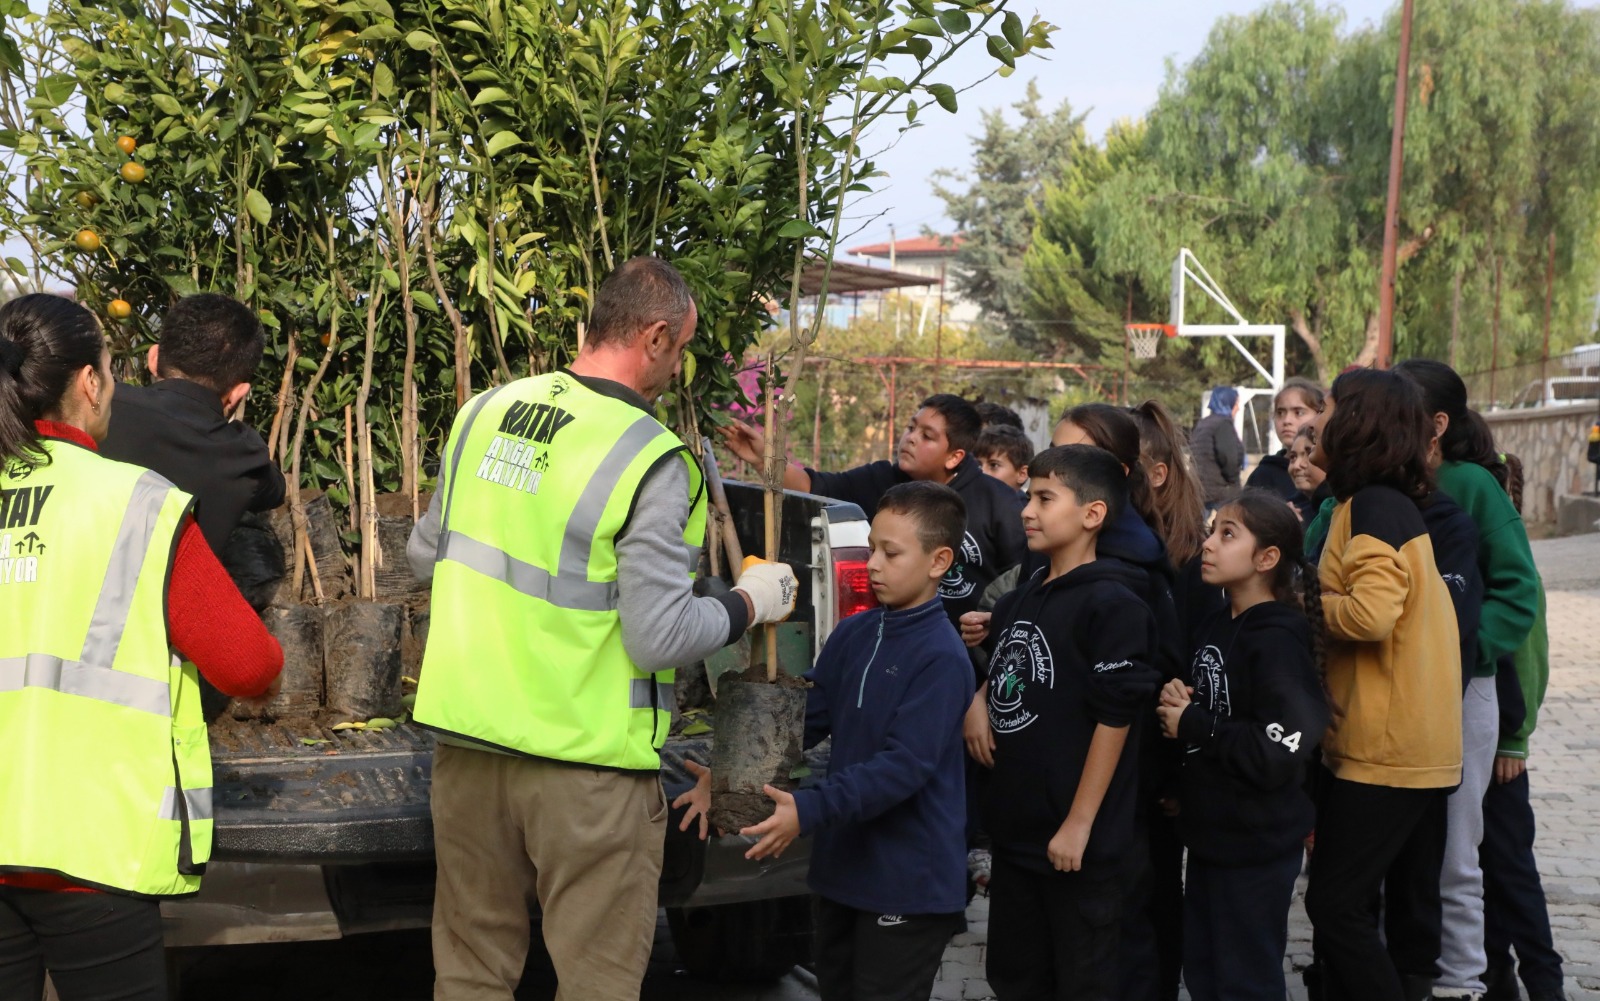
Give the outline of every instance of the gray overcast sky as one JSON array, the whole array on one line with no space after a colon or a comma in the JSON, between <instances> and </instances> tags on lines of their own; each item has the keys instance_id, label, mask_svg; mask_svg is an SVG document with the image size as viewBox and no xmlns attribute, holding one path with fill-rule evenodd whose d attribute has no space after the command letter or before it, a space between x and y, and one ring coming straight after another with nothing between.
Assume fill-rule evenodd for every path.
<instances>
[{"instance_id":1,"label":"gray overcast sky","mask_svg":"<svg viewBox=\"0 0 1600 1001\"><path fill-rule=\"evenodd\" d=\"M1264 5L1260 0L1043 0L1024 0L1014 7L1025 16L1034 10L1059 27L1046 58L1026 58L1010 78L994 77L960 95L960 109L954 116L931 106L918 117L927 124L904 135L897 146L880 157L877 163L891 175L876 182L877 193L856 202L849 215L861 229L845 246L886 241L891 223L901 239L918 235L925 226L946 232L954 227L943 214L943 203L931 192L930 175L939 168L965 169L970 163L971 137L981 131L981 110L1009 106L1023 98L1028 78L1036 79L1044 107L1054 107L1066 99L1078 113L1088 110L1087 127L1097 139L1114 120L1140 116L1155 102L1169 55L1181 65L1199 53L1214 22L1222 15L1248 12ZM981 45L970 45L948 63L941 78L947 82L977 79L994 64ZM1398 0L1345 0L1346 30L1381 21ZM894 134L884 128L880 145Z\"/></svg>"}]
</instances>

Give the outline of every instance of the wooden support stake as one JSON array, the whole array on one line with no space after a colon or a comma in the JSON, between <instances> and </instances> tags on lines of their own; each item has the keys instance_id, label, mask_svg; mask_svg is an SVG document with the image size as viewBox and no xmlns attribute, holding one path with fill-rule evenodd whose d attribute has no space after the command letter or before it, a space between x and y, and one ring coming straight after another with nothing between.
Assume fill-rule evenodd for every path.
<instances>
[{"instance_id":1,"label":"wooden support stake","mask_svg":"<svg viewBox=\"0 0 1600 1001\"><path fill-rule=\"evenodd\" d=\"M766 366L766 390L764 400L766 436L764 461L766 476L766 489L764 493L764 534L765 558L771 562L777 562L779 543L778 518L781 512L781 503L783 478L776 446L778 430L775 424L777 386L775 380L775 353L769 351ZM775 623L766 625L765 636L768 682L775 682L778 675L777 632Z\"/></svg>"}]
</instances>

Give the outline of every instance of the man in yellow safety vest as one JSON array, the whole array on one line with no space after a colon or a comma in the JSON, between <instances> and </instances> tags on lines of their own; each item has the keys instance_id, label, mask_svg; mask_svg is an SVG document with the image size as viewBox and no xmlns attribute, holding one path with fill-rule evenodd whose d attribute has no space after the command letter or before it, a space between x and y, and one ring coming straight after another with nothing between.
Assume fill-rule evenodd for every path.
<instances>
[{"instance_id":1,"label":"man in yellow safety vest","mask_svg":"<svg viewBox=\"0 0 1600 1001\"><path fill-rule=\"evenodd\" d=\"M529 942L531 902L543 910L543 934L565 997L637 999L653 936L667 809L658 774L673 701L673 670L736 640L751 625L780 620L792 610L797 582L789 566L754 565L725 596L694 597L691 579L706 532L706 495L701 471L684 444L654 418L653 403L677 373L698 318L690 291L677 269L657 258L640 256L616 268L598 290L586 341L570 368L492 388L463 407L446 442L437 493L410 540L409 557L419 575L433 578L432 611L414 718L438 738L431 785L438 879L433 922L436 1000L509 1001L522 973Z\"/></svg>"}]
</instances>

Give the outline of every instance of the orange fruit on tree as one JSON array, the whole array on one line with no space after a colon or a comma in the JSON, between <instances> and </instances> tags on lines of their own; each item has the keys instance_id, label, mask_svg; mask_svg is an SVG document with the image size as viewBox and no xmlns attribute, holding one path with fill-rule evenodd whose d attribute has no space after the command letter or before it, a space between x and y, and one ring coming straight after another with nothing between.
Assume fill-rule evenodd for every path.
<instances>
[{"instance_id":1,"label":"orange fruit on tree","mask_svg":"<svg viewBox=\"0 0 1600 1001\"><path fill-rule=\"evenodd\" d=\"M76 203L81 207L85 209L90 209L99 202L99 198L91 192L86 190L77 192L75 199Z\"/></svg>"},{"instance_id":2,"label":"orange fruit on tree","mask_svg":"<svg viewBox=\"0 0 1600 1001\"><path fill-rule=\"evenodd\" d=\"M331 333L323 333L318 340L320 344L325 347L329 345L331 340Z\"/></svg>"},{"instance_id":3,"label":"orange fruit on tree","mask_svg":"<svg viewBox=\"0 0 1600 1001\"><path fill-rule=\"evenodd\" d=\"M119 173L124 181L135 184L143 182L148 174L146 168L140 164L130 161L121 166Z\"/></svg>"},{"instance_id":4,"label":"orange fruit on tree","mask_svg":"<svg viewBox=\"0 0 1600 1001\"><path fill-rule=\"evenodd\" d=\"M127 135L122 135L116 141L116 145L119 150L125 154L132 155L137 148L138 144L135 138Z\"/></svg>"},{"instance_id":5,"label":"orange fruit on tree","mask_svg":"<svg viewBox=\"0 0 1600 1001\"><path fill-rule=\"evenodd\" d=\"M131 304L120 298L112 300L107 307L108 314L114 319L119 320L123 320L127 318L131 315L132 309Z\"/></svg>"},{"instance_id":6,"label":"orange fruit on tree","mask_svg":"<svg viewBox=\"0 0 1600 1001\"><path fill-rule=\"evenodd\" d=\"M92 253L100 249L102 242L98 234L90 229L82 229L73 236L73 242L79 250Z\"/></svg>"}]
</instances>

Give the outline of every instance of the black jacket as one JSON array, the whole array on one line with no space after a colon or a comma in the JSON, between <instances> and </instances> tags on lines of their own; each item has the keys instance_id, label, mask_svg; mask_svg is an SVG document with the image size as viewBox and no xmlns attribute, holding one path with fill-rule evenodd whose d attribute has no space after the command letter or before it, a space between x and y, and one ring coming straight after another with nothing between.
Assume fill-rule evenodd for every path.
<instances>
[{"instance_id":1,"label":"black jacket","mask_svg":"<svg viewBox=\"0 0 1600 1001\"><path fill-rule=\"evenodd\" d=\"M1234 428L1232 417L1211 413L1196 424L1190 439L1190 454L1207 503L1213 504L1232 499L1239 491L1239 478L1244 456L1243 446Z\"/></svg>"},{"instance_id":2,"label":"black jacket","mask_svg":"<svg viewBox=\"0 0 1600 1001\"><path fill-rule=\"evenodd\" d=\"M1152 664L1154 621L1134 590L1144 582L1141 571L1117 560L1100 559L1047 582L1047 570L1036 573L997 604L990 636L988 710L995 743L995 767L986 779L982 815L995 852L1020 865L1040 871L1051 871L1046 848L1071 809L1094 730L1100 724L1124 728L1150 713L1159 678ZM1109 878L1120 874L1125 853L1135 839L1137 747L1131 734L1093 824L1084 859L1085 878Z\"/></svg>"},{"instance_id":3,"label":"black jacket","mask_svg":"<svg viewBox=\"0 0 1600 1001\"><path fill-rule=\"evenodd\" d=\"M961 615L977 608L985 588L1001 573L1022 561L1028 550L1021 520L1022 501L1018 491L983 473L975 459L964 458L947 485L958 491L966 506L967 528L961 551L957 553L951 569L941 582L939 592L952 623L957 623ZM882 460L840 472L821 472L808 469L812 493L859 505L870 520L875 515L879 501L889 488L912 479L894 463Z\"/></svg>"},{"instance_id":4,"label":"black jacket","mask_svg":"<svg viewBox=\"0 0 1600 1001\"><path fill-rule=\"evenodd\" d=\"M1314 807L1304 788L1308 764L1316 760L1316 751L1331 717L1313 661L1309 623L1298 609L1275 601L1258 604L1235 618L1226 607L1202 625L1192 665L1193 702L1179 720L1179 740L1187 745L1181 779L1179 825L1192 856L1213 865L1236 866L1262 862L1297 849L1314 824Z\"/></svg>"},{"instance_id":5,"label":"black jacket","mask_svg":"<svg viewBox=\"0 0 1600 1001\"><path fill-rule=\"evenodd\" d=\"M1300 494L1289 473L1289 462L1285 451L1264 455L1246 481L1247 487L1267 490L1285 500L1291 500Z\"/></svg>"},{"instance_id":6,"label":"black jacket","mask_svg":"<svg viewBox=\"0 0 1600 1001\"><path fill-rule=\"evenodd\" d=\"M1443 492L1436 491L1419 505L1433 548L1436 565L1449 590L1455 612L1460 641L1464 693L1471 680L1478 660L1478 638L1485 587L1479 564L1479 534L1476 524L1468 513Z\"/></svg>"},{"instance_id":7,"label":"black jacket","mask_svg":"<svg viewBox=\"0 0 1600 1001\"><path fill-rule=\"evenodd\" d=\"M218 393L194 382L168 378L146 387L118 383L113 397L110 430L100 449L106 457L152 469L195 498L195 517L214 553L222 554L228 538L246 512L271 510L283 502L285 490L284 476L269 458L266 443L250 425L225 419Z\"/></svg>"}]
</instances>

